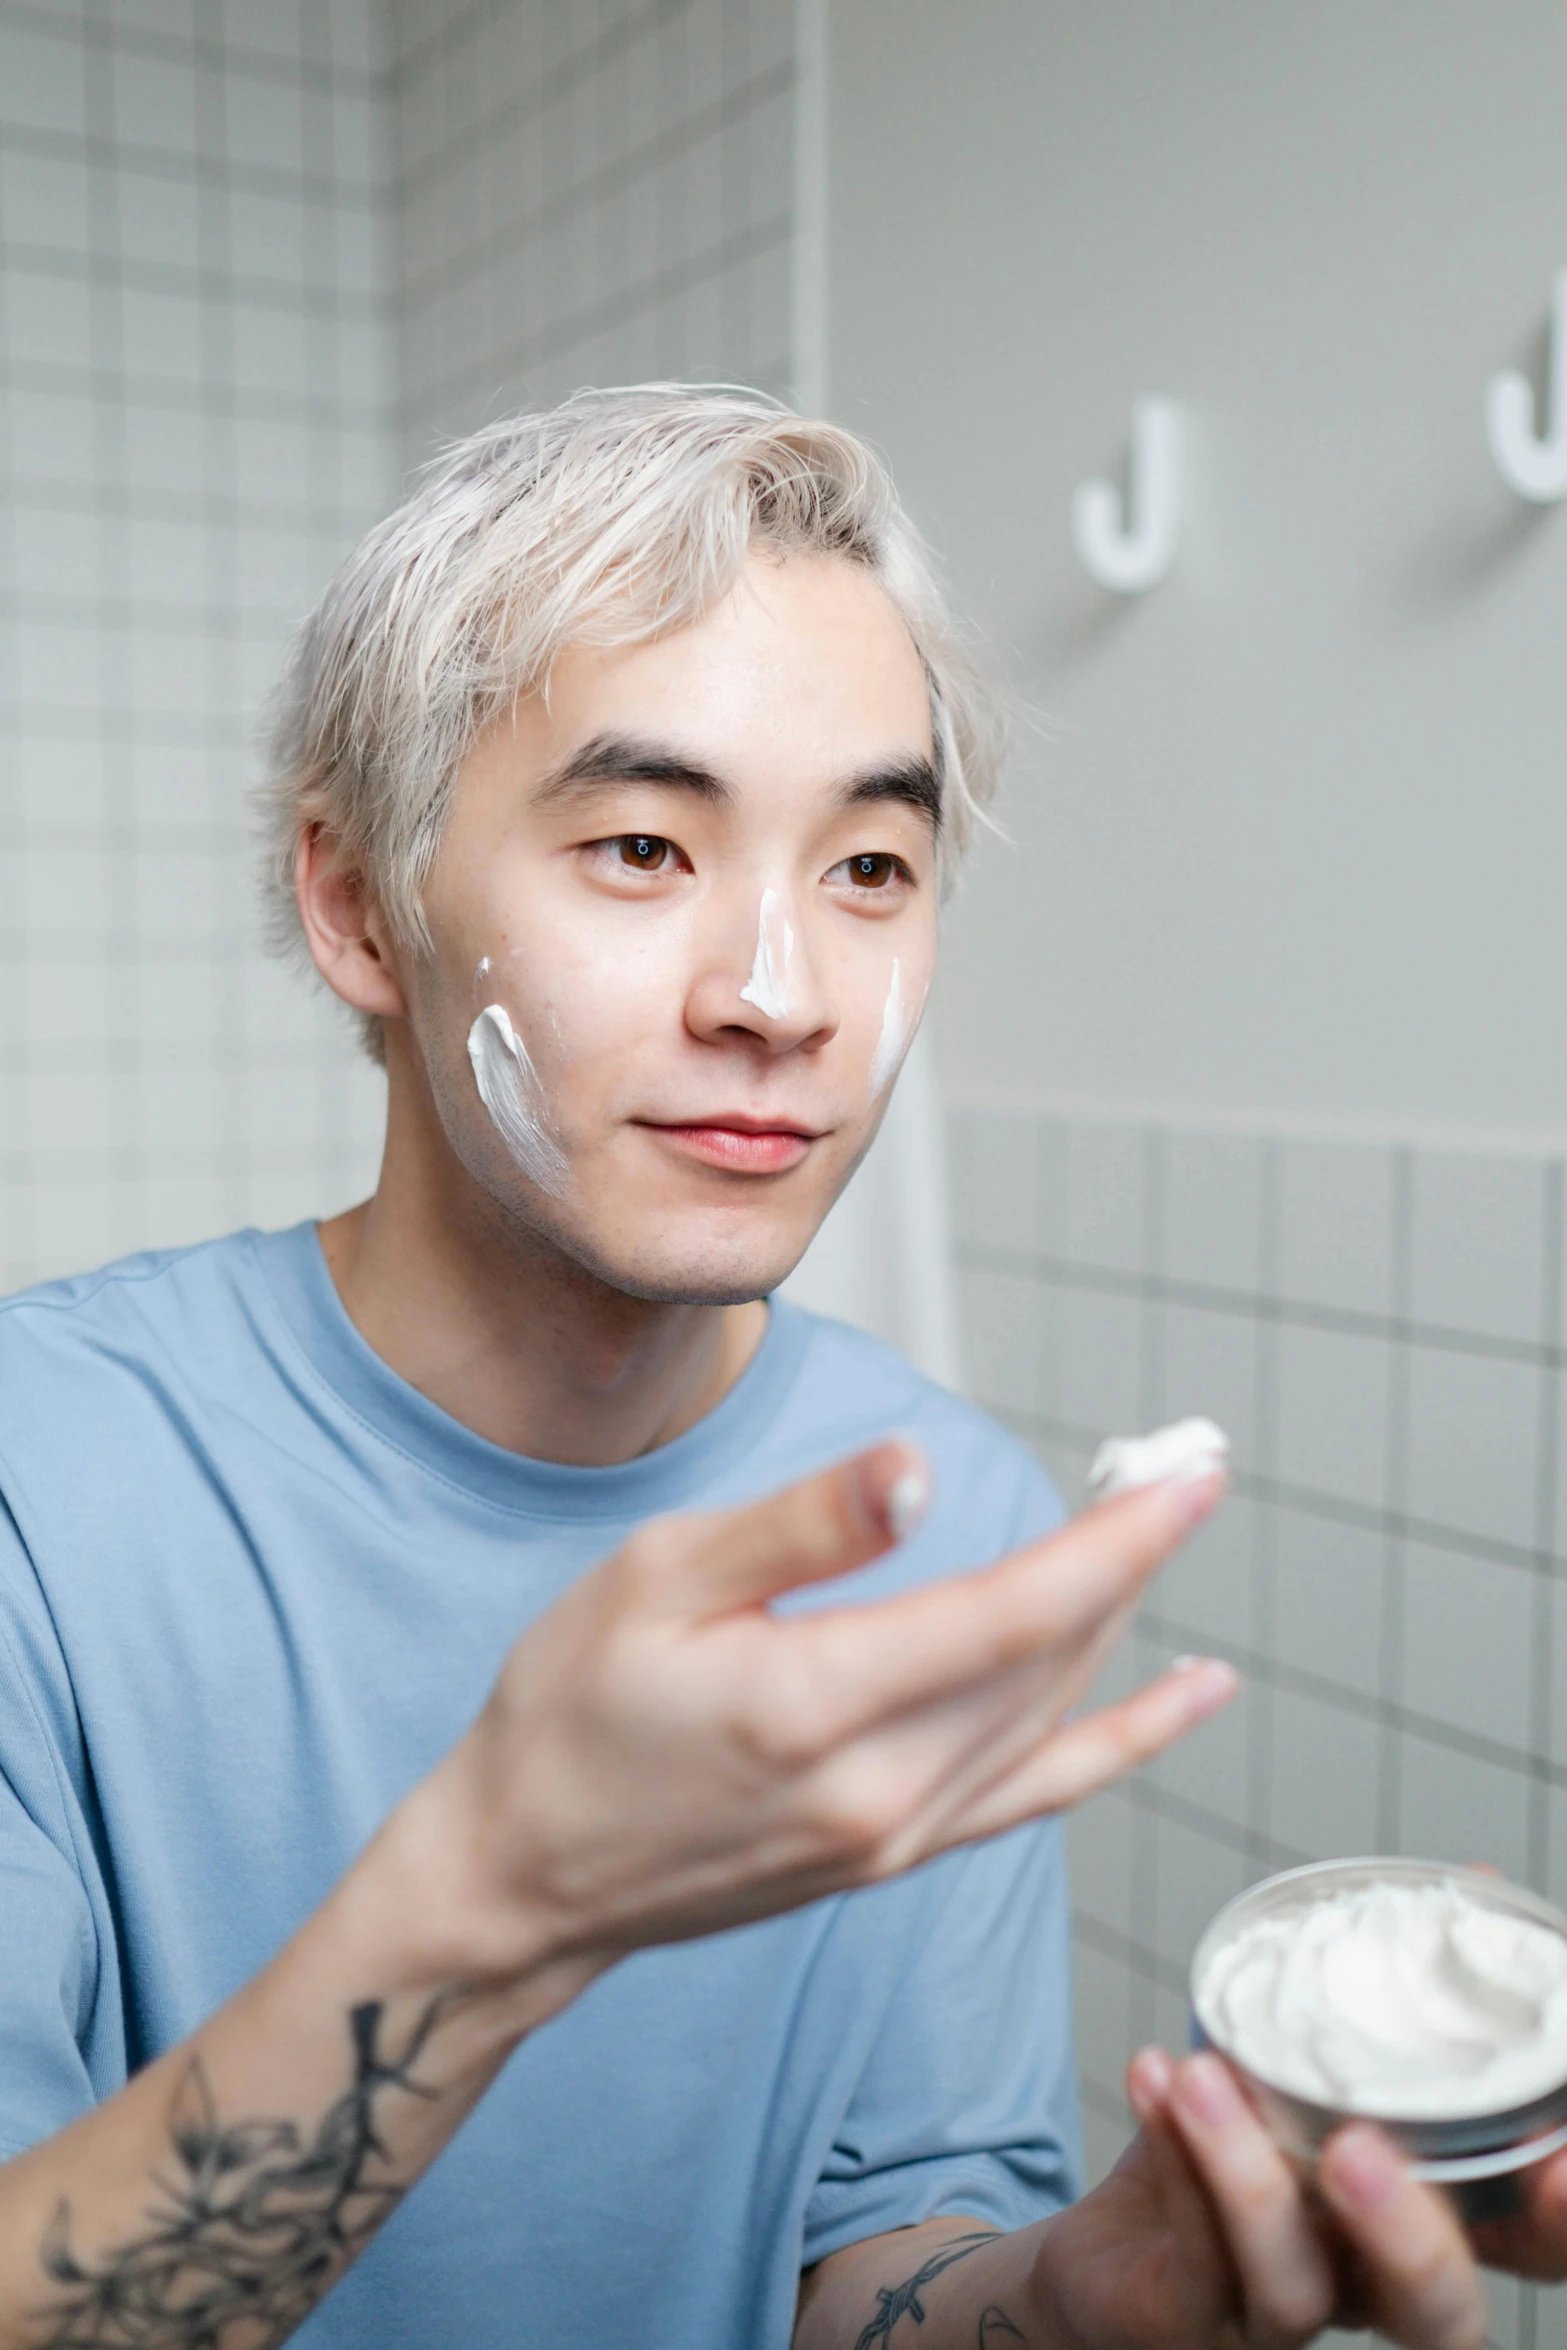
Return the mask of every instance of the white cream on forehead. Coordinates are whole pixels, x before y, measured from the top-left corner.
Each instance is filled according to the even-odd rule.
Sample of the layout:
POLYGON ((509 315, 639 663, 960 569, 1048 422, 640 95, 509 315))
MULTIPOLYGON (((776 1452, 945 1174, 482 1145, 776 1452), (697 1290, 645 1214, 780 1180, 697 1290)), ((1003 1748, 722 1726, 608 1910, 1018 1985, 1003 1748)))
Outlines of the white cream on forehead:
POLYGON ((480 1097, 498 1133, 523 1171, 540 1188, 556 1194, 566 1189, 568 1162, 549 1128, 543 1090, 535 1067, 504 1006, 492 1003, 479 1013, 468 1032, 468 1053, 480 1097))
POLYGON ((794 932, 782 913, 779 893, 771 888, 763 890, 759 907, 757 944, 748 983, 741 989, 741 999, 754 1005, 765 1018, 776 1020, 786 1017, 790 1008, 788 972, 794 944, 794 932))
POLYGON ((899 1070, 909 1041, 909 1025, 906 1020, 901 985, 900 960, 894 957, 879 1036, 872 1060, 870 1074, 870 1088, 873 1098, 878 1096, 899 1070))

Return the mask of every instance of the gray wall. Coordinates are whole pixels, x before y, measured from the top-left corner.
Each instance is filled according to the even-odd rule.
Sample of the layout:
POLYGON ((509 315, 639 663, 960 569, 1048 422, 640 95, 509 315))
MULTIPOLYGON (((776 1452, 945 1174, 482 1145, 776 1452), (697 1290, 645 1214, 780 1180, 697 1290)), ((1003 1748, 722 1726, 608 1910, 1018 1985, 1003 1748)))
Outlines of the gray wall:
POLYGON ((1559 879, 1567 846, 1567 731, 1560 648, 1567 607, 1567 513, 1520 506, 1490 467, 1480 420, 1487 376, 1537 354, 1552 269, 1567 260, 1567 15, 1544 0, 1325 0, 1309 9, 1215 0, 1174 8, 1137 0, 837 0, 832 12, 832 382, 835 407, 874 432, 950 554, 958 585, 1044 723, 1026 737, 1005 813, 1017 852, 988 854, 954 920, 939 1034, 953 1087, 1002 1099, 1047 1092, 1095 1103, 1559 1138, 1567 1131, 1567 940, 1559 879), (1101 594, 1076 567, 1065 525, 1073 485, 1118 463, 1132 398, 1153 390, 1185 403, 1196 448, 1188 540, 1165 587, 1127 605, 1101 594))
MULTIPOLYGON (((1567 17, 1546 5, 1141 5, 1138 0, 835 0, 831 13, 832 405, 880 441, 1031 712, 1002 813, 1012 839, 984 847, 951 919, 938 1036, 953 1118, 964 1336, 975 1391, 1036 1446, 1075 1505, 1097 1439, 1189 1410, 1213 1411, 1236 1438, 1237 1495, 1160 1586, 1118 1674, 1144 1674, 1181 1649, 1224 1653, 1247 1675, 1241 1703, 1165 1763, 1074 1821, 1081 2040, 1095 2169, 1125 2141, 1121 2066, 1140 2037, 1183 2038, 1185 1961, 1205 1916, 1248 1879, 1290 1861, 1376 1847, 1484 1858, 1567 1899, 1567 1541, 1561 1396, 1563 1143, 1567 1143, 1567 925, 1563 921, 1567 513, 1519 506, 1491 468, 1481 418, 1488 375, 1538 361, 1552 271, 1567 260, 1567 17), (1079 571, 1066 530, 1073 486, 1119 465, 1132 400, 1154 391, 1184 403, 1193 449, 1189 526, 1171 579, 1144 599, 1115 602, 1079 571)), ((1497 2288, 1499 2339, 1567 2339, 1562 2299, 1497 2288)))

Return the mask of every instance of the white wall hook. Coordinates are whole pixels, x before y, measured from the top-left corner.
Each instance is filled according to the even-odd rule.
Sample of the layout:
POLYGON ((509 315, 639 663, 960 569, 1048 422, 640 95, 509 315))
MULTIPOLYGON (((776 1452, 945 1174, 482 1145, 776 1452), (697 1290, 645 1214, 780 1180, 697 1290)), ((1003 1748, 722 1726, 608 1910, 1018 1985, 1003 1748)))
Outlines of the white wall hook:
POLYGON ((1078 556, 1091 577, 1103 588, 1121 594, 1144 592, 1160 582, 1171 566, 1180 533, 1181 480, 1180 413, 1174 403, 1161 398, 1147 398, 1135 404, 1132 420, 1125 521, 1120 495, 1110 483, 1097 479, 1080 484, 1071 504, 1071 533, 1078 556))
POLYGON ((1548 421, 1543 437, 1536 434, 1534 395, 1527 378, 1513 370, 1492 377, 1486 395, 1487 435, 1492 456, 1505 481, 1521 497, 1540 504, 1567 498, 1567 272, 1564 268, 1554 276, 1548 358, 1548 383, 1545 403, 1548 421))

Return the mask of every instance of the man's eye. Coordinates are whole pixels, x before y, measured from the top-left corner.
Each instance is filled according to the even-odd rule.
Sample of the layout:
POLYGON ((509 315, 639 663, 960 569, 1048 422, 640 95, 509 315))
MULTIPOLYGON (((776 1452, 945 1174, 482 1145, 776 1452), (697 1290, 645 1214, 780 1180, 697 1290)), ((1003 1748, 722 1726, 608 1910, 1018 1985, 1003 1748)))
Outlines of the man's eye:
POLYGON ((610 845, 624 866, 640 872, 656 872, 664 866, 671 858, 671 843, 659 836, 623 835, 616 838, 610 845))
POLYGON ((905 875, 901 859, 886 853, 863 853, 845 860, 845 868, 850 879, 857 888, 880 891, 905 875))

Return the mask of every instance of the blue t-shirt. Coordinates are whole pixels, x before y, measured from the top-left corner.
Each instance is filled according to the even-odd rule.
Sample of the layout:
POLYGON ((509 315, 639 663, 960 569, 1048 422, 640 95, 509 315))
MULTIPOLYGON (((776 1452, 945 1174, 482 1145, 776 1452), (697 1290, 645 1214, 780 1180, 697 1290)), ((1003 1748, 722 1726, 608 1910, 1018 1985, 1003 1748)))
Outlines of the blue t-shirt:
MULTIPOLYGON (((384 1815, 460 1736, 479 1708, 511 1641, 568 1585, 649 1515, 761 1495, 895 1428, 924 1446, 937 1478, 931 1514, 908 1544, 852 1581, 866 1595, 982 1563, 1058 1520, 1060 1504, 1024 1449, 868 1338, 775 1301, 758 1355, 718 1408, 677 1441, 625 1465, 590 1470, 521 1458, 474 1435, 403 1383, 356 1334, 308 1226, 137 1259, 0 1304, 0 2157, 57 2130, 198 2024, 265 1963, 343 1873, 384 1815)), ((1058 2207, 1075 2192, 1076 2124, 1060 1835, 1048 1824, 945 1857, 905 1878, 708 1940, 634 1955, 526 2042, 362 2259, 294 2337, 315 2350, 587 2342, 606 2350, 778 2350, 790 2340, 800 2267, 865 2236, 957 2211, 1013 2228, 1058 2207)))

